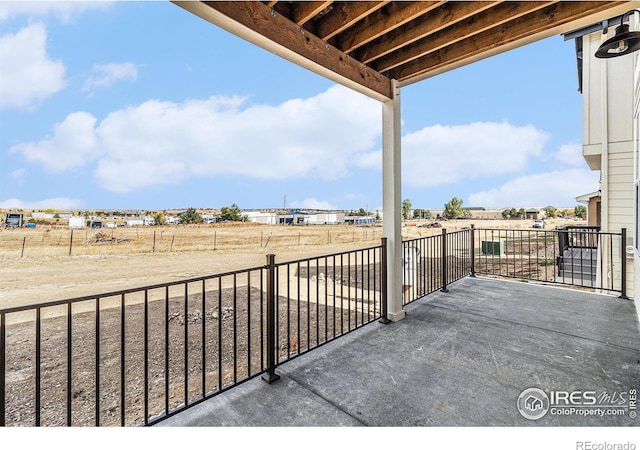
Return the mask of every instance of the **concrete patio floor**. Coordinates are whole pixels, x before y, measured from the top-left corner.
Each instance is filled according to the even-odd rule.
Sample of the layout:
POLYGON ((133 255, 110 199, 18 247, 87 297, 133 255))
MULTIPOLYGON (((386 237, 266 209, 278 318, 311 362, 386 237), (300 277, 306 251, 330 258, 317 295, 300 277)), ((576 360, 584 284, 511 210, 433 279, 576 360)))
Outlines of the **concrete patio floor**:
POLYGON ((629 390, 640 389, 640 335, 634 301, 563 288, 511 281, 467 277, 449 286, 449 293, 435 292, 406 307, 407 319, 391 324, 372 324, 278 367, 281 380, 269 385, 258 377, 161 422, 156 426, 347 426, 405 427, 450 426, 638 426, 640 421, 629 406, 629 390), (525 389, 537 387, 548 394, 552 391, 594 391, 599 399, 603 392, 611 397, 604 410, 612 410, 611 403, 626 399, 619 409, 626 409, 623 416, 559 415, 549 412, 538 420, 526 419, 517 410, 518 398, 525 389))

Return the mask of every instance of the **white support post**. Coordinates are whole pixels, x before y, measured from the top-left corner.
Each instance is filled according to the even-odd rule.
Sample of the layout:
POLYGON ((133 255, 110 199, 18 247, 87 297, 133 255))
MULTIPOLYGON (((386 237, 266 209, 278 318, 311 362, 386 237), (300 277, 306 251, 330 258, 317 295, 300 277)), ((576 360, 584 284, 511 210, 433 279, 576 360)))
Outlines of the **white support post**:
POLYGON ((403 309, 402 278, 401 196, 401 125, 400 90, 396 80, 392 80, 393 99, 383 103, 383 137, 382 141, 383 165, 383 233, 387 240, 387 318, 393 322, 401 320, 406 316, 403 309))

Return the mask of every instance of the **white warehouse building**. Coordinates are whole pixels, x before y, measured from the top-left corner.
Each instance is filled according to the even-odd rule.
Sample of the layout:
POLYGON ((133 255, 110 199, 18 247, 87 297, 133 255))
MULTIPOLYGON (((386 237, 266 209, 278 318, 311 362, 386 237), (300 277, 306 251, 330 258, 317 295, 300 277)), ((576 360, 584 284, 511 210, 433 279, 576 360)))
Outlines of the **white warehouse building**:
POLYGON ((247 216, 249 222, 262 224, 269 225, 276 225, 278 222, 278 218, 277 214, 273 213, 269 213, 258 211, 251 211, 247 212, 243 212, 243 215, 247 216))

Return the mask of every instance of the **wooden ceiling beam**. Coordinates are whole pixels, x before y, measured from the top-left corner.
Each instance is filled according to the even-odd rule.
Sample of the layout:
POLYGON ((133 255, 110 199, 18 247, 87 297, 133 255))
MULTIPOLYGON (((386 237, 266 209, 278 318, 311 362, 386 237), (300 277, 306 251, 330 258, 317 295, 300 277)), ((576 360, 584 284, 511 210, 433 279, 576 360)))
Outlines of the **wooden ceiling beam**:
POLYGON ((365 18, 354 26, 340 34, 330 41, 335 47, 347 53, 351 52, 355 49, 416 18, 444 4, 444 1, 425 1, 409 2, 397 1, 389 4, 365 18))
MULTIPOLYGON (((479 13, 471 18, 465 17, 464 20, 433 34, 415 41, 393 53, 384 56, 374 61, 371 66, 382 72, 386 71, 412 60, 465 39, 470 38, 498 25, 504 24, 521 17, 549 6, 558 1, 546 1, 542 2, 528 1, 516 1, 499 4, 492 8, 479 13)), ((362 62, 369 63, 369 59, 362 62)))
MULTIPOLYGON (((173 2, 179 6, 208 21, 244 39, 312 71, 378 100, 385 101, 392 98, 391 80, 352 58, 315 36, 259 1, 222 1, 196 2, 188 0, 173 2)), ((260 68, 255 68, 258 75, 260 68)))
POLYGON ((466 62, 470 62, 496 54, 539 39, 559 33, 563 25, 580 21, 581 19, 591 17, 600 12, 614 11, 615 7, 623 6, 629 2, 575 1, 568 1, 554 4, 532 13, 490 29, 474 36, 415 59, 391 70, 389 75, 406 85, 428 77, 430 73, 437 74, 449 69, 458 67, 466 62))
POLYGON ((290 17, 293 22, 300 26, 302 26, 331 5, 334 1, 299 1, 290 3, 290 17))
POLYGON ((334 2, 332 10, 317 21, 315 25, 316 35, 322 39, 327 40, 357 23, 357 22, 388 4, 391 0, 383 1, 371 1, 349 2, 334 2))
POLYGON ((500 3, 496 1, 492 2, 486 1, 470 1, 468 2, 449 2, 436 9, 427 15, 423 15, 400 27, 387 33, 375 41, 355 51, 353 56, 366 64, 383 56, 431 35, 438 31, 451 26, 466 19, 489 9, 500 3))

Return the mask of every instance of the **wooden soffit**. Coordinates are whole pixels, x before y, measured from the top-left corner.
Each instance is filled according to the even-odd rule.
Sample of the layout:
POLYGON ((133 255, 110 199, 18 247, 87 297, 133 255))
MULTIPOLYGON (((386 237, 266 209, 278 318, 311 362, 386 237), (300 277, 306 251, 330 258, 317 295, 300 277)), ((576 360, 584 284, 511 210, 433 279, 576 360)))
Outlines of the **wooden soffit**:
POLYGON ((405 86, 450 70, 535 41, 583 27, 624 13, 639 6, 640 2, 617 1, 288 1, 175 1, 174 3, 204 19, 293 62, 381 101, 392 98, 391 79, 396 79, 399 86, 405 86))

